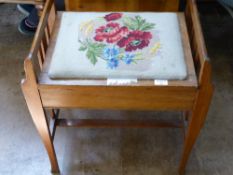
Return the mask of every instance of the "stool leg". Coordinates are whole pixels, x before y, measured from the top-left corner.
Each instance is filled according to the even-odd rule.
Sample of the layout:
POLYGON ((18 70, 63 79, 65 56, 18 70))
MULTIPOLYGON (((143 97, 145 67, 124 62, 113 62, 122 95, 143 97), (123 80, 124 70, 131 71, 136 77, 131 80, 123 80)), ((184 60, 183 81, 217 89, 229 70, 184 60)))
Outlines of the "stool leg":
POLYGON ((210 86, 202 87, 199 91, 196 100, 195 105, 194 103, 194 108, 191 114, 191 118, 188 127, 188 131, 185 140, 184 146, 180 163, 179 168, 179 174, 182 175, 184 174, 186 165, 193 146, 196 140, 203 125, 208 112, 208 110, 211 100, 213 92, 213 87, 212 85, 208 85, 210 86))
POLYGON ((47 151, 50 160, 52 172, 57 173, 59 173, 59 168, 53 143, 48 125, 45 114, 40 97, 39 90, 38 92, 37 86, 34 80, 34 77, 27 77, 27 80, 24 80, 21 85, 24 96, 30 113, 34 123, 47 151))

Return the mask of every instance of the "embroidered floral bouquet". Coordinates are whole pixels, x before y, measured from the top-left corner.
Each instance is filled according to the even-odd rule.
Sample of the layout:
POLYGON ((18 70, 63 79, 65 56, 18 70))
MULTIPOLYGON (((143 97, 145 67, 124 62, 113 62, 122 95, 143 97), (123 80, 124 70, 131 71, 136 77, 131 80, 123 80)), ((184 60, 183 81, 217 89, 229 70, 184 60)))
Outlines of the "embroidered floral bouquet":
POLYGON ((140 60, 152 58, 158 53, 160 46, 159 40, 154 31, 155 25, 154 23, 149 23, 139 15, 138 16, 120 13, 111 13, 102 17, 82 23, 79 29, 79 42, 81 45, 79 51, 86 52, 86 56, 94 66, 98 61, 100 59, 106 61, 108 68, 113 69, 117 68, 121 64, 129 65, 133 63, 136 64, 140 60))

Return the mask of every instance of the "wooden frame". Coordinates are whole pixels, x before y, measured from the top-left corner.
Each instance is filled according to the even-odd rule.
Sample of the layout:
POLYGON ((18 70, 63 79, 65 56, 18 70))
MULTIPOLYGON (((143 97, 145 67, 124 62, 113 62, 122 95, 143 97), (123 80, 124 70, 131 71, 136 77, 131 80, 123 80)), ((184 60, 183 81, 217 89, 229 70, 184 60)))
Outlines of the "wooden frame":
POLYGON ((53 0, 48 0, 45 5, 38 28, 34 38, 30 52, 24 63, 25 68, 26 78, 22 80, 22 90, 31 115, 35 125, 42 139, 49 156, 53 172, 59 172, 58 164, 53 144, 53 140, 57 126, 80 127, 172 127, 183 128, 185 132, 184 144, 179 169, 179 174, 184 174, 187 161, 192 148, 203 125, 207 114, 213 92, 213 86, 211 80, 211 66, 206 51, 197 9, 196 4, 194 0, 189 0, 187 6, 185 13, 179 13, 179 19, 188 70, 188 79, 180 81, 169 81, 167 86, 158 86, 154 85, 152 80, 141 80, 136 84, 126 86, 114 85, 108 86, 105 80, 50 80, 47 75, 47 71, 54 45, 56 41, 57 30, 59 27, 59 15, 54 8, 53 0), (166 110, 183 111, 183 120, 175 121, 159 121, 109 120, 93 120, 88 119, 78 120, 66 119, 58 118, 60 108, 108 109, 153 110, 166 110), (45 109, 51 109, 50 123, 48 120, 45 109))

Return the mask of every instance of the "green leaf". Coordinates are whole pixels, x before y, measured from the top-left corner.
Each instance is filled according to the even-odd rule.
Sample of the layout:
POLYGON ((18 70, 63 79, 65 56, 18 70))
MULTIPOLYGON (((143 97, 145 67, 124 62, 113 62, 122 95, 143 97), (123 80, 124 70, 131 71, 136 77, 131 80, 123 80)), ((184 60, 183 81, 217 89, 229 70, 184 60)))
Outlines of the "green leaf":
POLYGON ((90 43, 89 46, 89 50, 95 54, 97 56, 101 56, 103 51, 104 47, 106 47, 106 44, 100 43, 90 43))
POLYGON ((89 50, 88 50, 86 54, 87 57, 91 62, 94 66, 97 62, 97 59, 94 53, 95 52, 93 52, 89 50))
POLYGON ((82 44, 81 45, 79 49, 81 51, 86 51, 87 49, 86 56, 90 61, 94 66, 96 64, 98 60, 97 58, 102 56, 103 50, 105 46, 106 48, 106 44, 100 43, 91 42, 90 40, 86 40, 85 42, 78 41, 82 44))
POLYGON ((83 45, 84 46, 80 46, 79 51, 84 51, 88 48, 87 47, 83 45))
POLYGON ((150 30, 154 28, 155 24, 151 23, 147 23, 145 19, 141 18, 141 16, 135 16, 135 18, 125 17, 124 16, 123 22, 125 26, 132 30, 144 30, 142 31, 150 30))
POLYGON ((155 26, 155 24, 151 23, 146 23, 142 25, 140 29, 144 31, 153 29, 155 26))
POLYGON ((133 30, 137 30, 138 27, 137 20, 133 19, 135 18, 125 17, 123 20, 124 25, 130 29, 133 30))
POLYGON ((139 16, 134 17, 136 18, 137 26, 139 30, 140 26, 142 26, 146 21, 139 16))
POLYGON ((87 44, 88 44, 87 47, 88 49, 86 55, 89 60, 90 60, 93 65, 95 65, 96 64, 98 60, 97 61, 97 57, 100 57, 102 55, 104 47, 106 47, 106 44, 100 43, 93 43, 88 41, 87 44))
POLYGON ((123 19, 123 23, 126 25, 130 25, 131 21, 131 18, 127 17, 124 17, 123 19))

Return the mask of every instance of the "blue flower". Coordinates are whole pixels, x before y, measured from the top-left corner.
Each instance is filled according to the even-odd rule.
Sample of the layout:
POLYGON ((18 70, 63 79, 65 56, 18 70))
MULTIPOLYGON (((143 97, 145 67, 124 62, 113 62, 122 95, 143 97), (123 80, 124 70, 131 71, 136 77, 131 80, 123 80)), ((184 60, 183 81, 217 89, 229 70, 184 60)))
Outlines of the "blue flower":
POLYGON ((131 54, 126 54, 122 59, 127 65, 128 63, 128 65, 132 63, 133 59, 135 56, 134 54, 129 55, 131 54))
POLYGON ((103 54, 104 60, 105 58, 107 62, 107 66, 112 69, 116 68, 117 66, 118 68, 119 62, 118 57, 120 52, 119 49, 114 47, 110 48, 106 47, 107 48, 104 48, 103 54))
POLYGON ((113 69, 117 67, 118 67, 119 61, 119 60, 115 58, 112 58, 108 60, 107 65, 109 68, 113 69))
POLYGON ((118 48, 113 47, 111 48, 105 47, 104 50, 103 54, 104 58, 109 60, 113 58, 117 58, 117 56, 118 56, 120 52, 118 48))

